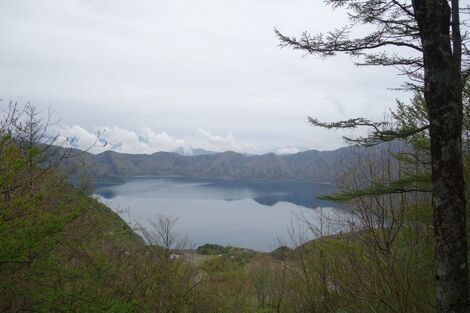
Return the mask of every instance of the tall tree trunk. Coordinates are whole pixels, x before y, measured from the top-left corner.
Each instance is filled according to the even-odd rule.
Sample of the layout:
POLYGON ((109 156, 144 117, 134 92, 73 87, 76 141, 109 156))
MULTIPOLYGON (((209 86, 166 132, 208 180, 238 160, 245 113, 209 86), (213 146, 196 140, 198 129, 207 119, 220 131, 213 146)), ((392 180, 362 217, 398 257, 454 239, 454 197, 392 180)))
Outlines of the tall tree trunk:
POLYGON ((424 60, 424 73, 425 87, 424 94, 430 121, 431 152, 432 158, 432 180, 435 203, 434 221, 436 244, 435 258, 436 262, 437 312, 442 313, 457 313, 470 312, 469 293, 469 283, 467 258, 466 207, 463 172, 462 153, 462 84, 460 64, 460 50, 451 48, 450 20, 451 10, 446 0, 413 0, 415 16, 420 29, 424 60))

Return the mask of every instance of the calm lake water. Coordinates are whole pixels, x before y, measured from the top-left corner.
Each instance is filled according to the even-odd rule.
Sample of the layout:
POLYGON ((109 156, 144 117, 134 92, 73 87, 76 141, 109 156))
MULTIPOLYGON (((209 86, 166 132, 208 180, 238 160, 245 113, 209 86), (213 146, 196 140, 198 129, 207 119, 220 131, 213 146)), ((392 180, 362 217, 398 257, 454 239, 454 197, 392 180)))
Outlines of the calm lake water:
POLYGON ((156 220, 157 215, 170 215, 178 218, 174 229, 181 236, 188 236, 196 247, 206 243, 214 243, 254 249, 260 251, 270 251, 279 246, 281 242, 290 243, 288 227, 297 223, 299 215, 307 218, 314 225, 323 225, 323 232, 338 232, 338 225, 333 225, 330 220, 340 218, 344 220, 349 215, 337 207, 335 203, 319 200, 317 196, 335 192, 334 186, 323 184, 287 182, 263 182, 176 178, 138 178, 123 184, 94 184, 94 192, 100 200, 109 206, 131 225, 138 224, 150 229, 149 221, 156 220))

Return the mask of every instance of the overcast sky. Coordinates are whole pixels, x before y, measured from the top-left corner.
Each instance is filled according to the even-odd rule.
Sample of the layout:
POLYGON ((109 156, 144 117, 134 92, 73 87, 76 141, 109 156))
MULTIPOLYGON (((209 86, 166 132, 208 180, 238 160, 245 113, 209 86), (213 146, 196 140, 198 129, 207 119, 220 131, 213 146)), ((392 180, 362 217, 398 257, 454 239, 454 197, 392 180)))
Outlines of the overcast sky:
POLYGON ((10 99, 23 104, 29 101, 44 112, 50 106, 59 122, 54 129, 64 136, 75 137, 77 145, 83 148, 92 143, 99 130, 103 139, 110 143, 104 148, 95 148, 95 153, 110 148, 127 153, 151 153, 162 150, 171 151, 177 148, 202 148, 219 151, 230 150, 252 153, 260 153, 276 149, 281 152, 294 152, 299 148, 330 150, 344 145, 341 132, 321 130, 308 126, 307 115, 330 121, 355 117, 380 119, 397 98, 406 99, 409 95, 388 89, 400 86, 401 80, 395 71, 381 68, 356 68, 348 57, 341 56, 325 59, 305 55, 301 52, 279 48, 273 31, 274 27, 289 35, 299 35, 302 31, 321 32, 340 26, 346 21, 343 11, 333 11, 318 0, 18 0, 0 0, 0 97, 4 108, 10 99))

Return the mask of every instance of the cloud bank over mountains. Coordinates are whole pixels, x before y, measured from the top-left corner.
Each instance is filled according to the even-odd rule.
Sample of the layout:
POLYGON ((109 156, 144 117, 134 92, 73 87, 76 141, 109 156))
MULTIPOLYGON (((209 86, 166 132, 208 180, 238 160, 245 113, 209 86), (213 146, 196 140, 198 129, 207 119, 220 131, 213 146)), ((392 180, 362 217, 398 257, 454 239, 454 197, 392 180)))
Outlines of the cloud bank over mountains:
MULTIPOLYGON (((110 150, 123 153, 140 154, 138 153, 150 154, 161 151, 173 152, 177 151, 184 154, 191 155, 194 149, 203 149, 209 151, 216 152, 233 151, 242 153, 255 154, 263 153, 269 151, 264 151, 254 144, 242 142, 231 133, 224 135, 213 134, 211 132, 201 128, 196 129, 193 136, 186 138, 179 138, 171 135, 163 130, 158 132, 148 127, 143 127, 138 131, 134 131, 114 126, 113 127, 105 126, 89 130, 77 125, 68 126, 54 127, 51 129, 52 133, 58 134, 61 141, 68 140, 74 148, 85 150, 95 154, 110 150)), ((299 152, 299 148, 287 147, 278 149, 280 153, 286 154, 299 152)))

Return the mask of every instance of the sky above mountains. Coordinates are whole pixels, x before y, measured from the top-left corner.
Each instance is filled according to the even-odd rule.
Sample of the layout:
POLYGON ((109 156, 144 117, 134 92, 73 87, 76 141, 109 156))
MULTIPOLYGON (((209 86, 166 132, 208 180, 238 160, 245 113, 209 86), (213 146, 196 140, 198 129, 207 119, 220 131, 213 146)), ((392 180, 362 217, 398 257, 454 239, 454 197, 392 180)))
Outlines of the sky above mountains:
POLYGON ((389 89, 399 87, 402 81, 392 69, 355 67, 352 60, 344 56, 322 59, 287 49, 280 49, 274 33, 274 27, 287 34, 298 35, 303 31, 323 32, 346 23, 346 15, 340 10, 333 10, 321 1, 303 0, 171 0, 1 0, 0 5, 0 37, 2 41, 0 52, 0 105, 4 107, 11 100, 23 104, 29 101, 45 113, 50 107, 57 122, 51 129, 65 137, 75 138, 76 147, 85 148, 95 141, 98 131, 106 147, 96 147, 93 152, 109 149, 130 153, 151 153, 157 151, 172 151, 178 148, 202 148, 213 151, 235 150, 240 152, 259 153, 274 150, 293 153, 300 149, 333 149, 343 145, 342 136, 350 133, 321 130, 308 125, 306 116, 314 116, 322 120, 332 121, 352 117, 382 118, 389 107, 394 107, 396 98, 407 99, 410 95, 389 89))

